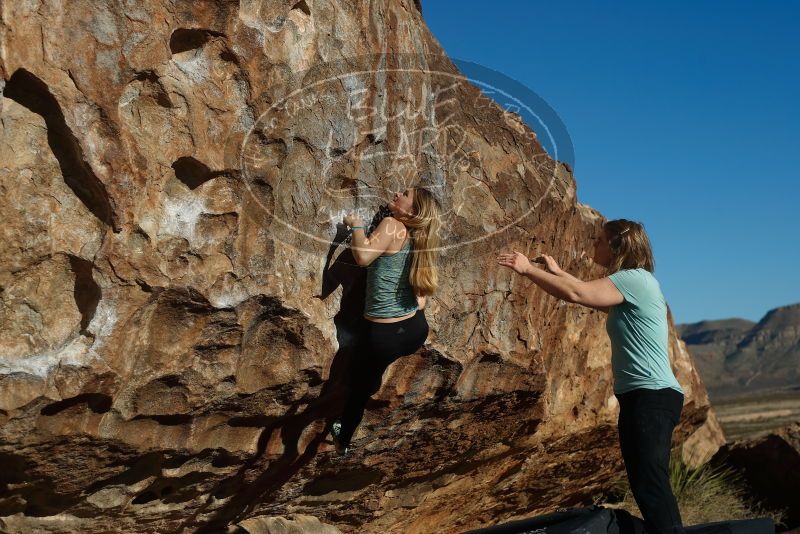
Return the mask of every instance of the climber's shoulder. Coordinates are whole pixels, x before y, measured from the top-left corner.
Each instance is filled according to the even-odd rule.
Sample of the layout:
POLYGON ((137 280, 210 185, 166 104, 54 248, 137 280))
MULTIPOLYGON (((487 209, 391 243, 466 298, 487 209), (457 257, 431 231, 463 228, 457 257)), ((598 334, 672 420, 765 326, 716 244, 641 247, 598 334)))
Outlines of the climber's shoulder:
POLYGON ((391 216, 387 216, 381 220, 376 230, 390 236, 395 239, 402 241, 406 239, 408 233, 405 224, 401 221, 391 216))

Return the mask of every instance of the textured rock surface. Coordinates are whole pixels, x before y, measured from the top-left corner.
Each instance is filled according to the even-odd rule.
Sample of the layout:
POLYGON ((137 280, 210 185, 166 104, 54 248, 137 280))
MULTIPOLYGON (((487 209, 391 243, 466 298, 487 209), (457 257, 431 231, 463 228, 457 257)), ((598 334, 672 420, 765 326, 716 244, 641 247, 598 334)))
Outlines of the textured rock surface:
POLYGON ((308 516, 298 515, 287 518, 281 517, 256 517, 242 521, 238 526, 244 529, 251 534, 305 534, 309 533, 318 534, 341 534, 341 531, 330 525, 322 524, 318 519, 308 516))
POLYGON ((762 388, 774 388, 800 385, 800 304, 771 309, 758 323, 737 319, 718 321, 706 321, 678 326, 679 333, 695 357, 700 374, 712 395, 729 395, 762 388))
MULTIPOLYGON (((317 78, 298 75, 311 67, 342 59, 353 70, 396 66, 458 74, 426 27, 415 1, 119 2, 10 2, 3 4, 0 211, 4 222, 0 271, 0 456, 2 460, 0 518, 5 532, 216 531, 250 520, 263 526, 266 517, 309 516, 345 532, 453 532, 592 500, 620 471, 607 339, 602 314, 557 301, 495 265, 495 251, 513 246, 552 253, 569 272, 586 279, 602 274, 589 260, 590 237, 603 218, 576 200, 574 180, 565 166, 550 159, 531 132, 468 84, 400 69, 367 74, 356 88, 339 79, 318 104, 282 115, 269 132, 255 128, 273 104, 317 78), (446 242, 455 244, 442 259, 442 288, 426 309, 432 332, 423 350, 391 366, 358 434, 356 455, 337 462, 323 430, 339 405, 363 298, 363 273, 337 238, 335 215, 349 209, 375 209, 385 196, 434 168, 445 172, 441 189, 448 211, 446 242), (396 115, 389 126, 369 116, 371 130, 353 129, 353 92, 396 115), (432 111, 427 101, 436 89, 451 95, 432 111), (426 113, 404 114, 412 100, 426 113), (367 159, 381 145, 392 150, 367 159)), ((669 350, 688 399, 676 439, 695 462, 723 442, 692 360, 673 330, 669 350)))

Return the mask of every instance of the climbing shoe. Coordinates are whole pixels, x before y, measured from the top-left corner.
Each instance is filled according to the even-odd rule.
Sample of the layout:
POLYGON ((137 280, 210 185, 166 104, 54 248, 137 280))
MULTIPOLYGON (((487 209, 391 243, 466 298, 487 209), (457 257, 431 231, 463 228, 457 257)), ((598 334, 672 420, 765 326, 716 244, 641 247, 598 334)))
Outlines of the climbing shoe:
POLYGON ((336 450, 340 455, 345 456, 349 453, 351 449, 348 444, 341 441, 342 424, 340 420, 335 420, 331 426, 331 434, 336 450))

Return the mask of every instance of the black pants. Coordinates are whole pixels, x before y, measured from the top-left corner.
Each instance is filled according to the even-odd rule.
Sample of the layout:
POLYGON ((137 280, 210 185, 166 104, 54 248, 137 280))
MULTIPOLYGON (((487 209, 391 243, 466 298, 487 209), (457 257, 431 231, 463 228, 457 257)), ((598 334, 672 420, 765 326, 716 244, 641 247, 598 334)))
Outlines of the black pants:
POLYGON ((351 375, 350 390, 341 418, 342 430, 340 440, 347 445, 362 419, 366 404, 369 398, 380 389, 383 374, 390 364, 402 356, 413 354, 424 344, 430 331, 423 310, 418 309, 415 315, 401 321, 390 323, 379 323, 366 320, 366 337, 360 345, 351 375))
POLYGON ((670 387, 658 390, 636 389, 617 396, 620 406, 618 425, 621 451, 632 492, 642 514, 648 534, 676 534, 684 532, 679 510, 669 482, 669 467, 672 431, 679 421, 684 395, 670 387))

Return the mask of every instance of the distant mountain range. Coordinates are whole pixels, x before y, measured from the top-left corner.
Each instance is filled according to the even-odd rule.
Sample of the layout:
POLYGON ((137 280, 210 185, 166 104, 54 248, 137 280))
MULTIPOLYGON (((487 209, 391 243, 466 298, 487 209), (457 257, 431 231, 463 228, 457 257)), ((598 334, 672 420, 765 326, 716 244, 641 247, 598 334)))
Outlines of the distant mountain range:
POLYGON ((696 323, 677 325, 678 332, 694 357, 700 374, 710 394, 720 396, 758 389, 800 386, 800 303, 770 310, 758 323, 742 319, 732 319, 703 321, 696 323))

